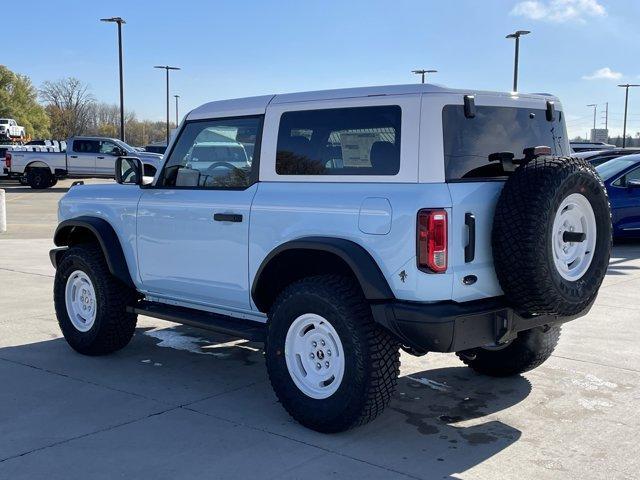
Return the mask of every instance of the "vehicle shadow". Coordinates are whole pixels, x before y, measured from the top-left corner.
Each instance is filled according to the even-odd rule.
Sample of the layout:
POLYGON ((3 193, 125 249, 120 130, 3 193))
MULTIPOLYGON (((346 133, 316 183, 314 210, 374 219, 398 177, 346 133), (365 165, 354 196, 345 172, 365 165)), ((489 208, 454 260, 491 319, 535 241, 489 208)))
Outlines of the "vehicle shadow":
POLYGON ((640 259, 640 239, 616 239, 611 254, 611 258, 608 269, 607 274, 614 275, 627 275, 640 271, 640 267, 630 264, 629 261, 640 259))
MULTIPOLYGON (((268 382, 261 345, 183 326, 172 326, 168 328, 138 328, 133 341, 125 350, 106 357, 84 357, 72 351, 61 338, 0 349, 0 359, 39 368, 51 373, 158 401, 264 432, 270 433, 341 455, 421 478, 449 478, 482 463, 518 441, 522 433, 518 429, 496 418, 500 412, 516 405, 531 393, 531 384, 523 376, 501 379, 484 377, 463 366, 428 369, 401 376, 396 393, 385 413, 370 424, 336 435, 325 435, 310 431, 291 420, 278 403, 268 382)), ((15 428, 37 428, 46 433, 47 426, 25 419, 26 425, 15 424, 15 428)), ((216 465, 216 440, 212 438, 211 455, 198 461, 216 465)), ((60 402, 60 395, 49 395, 41 390, 42 399, 55 398, 60 402)), ((69 421, 78 422, 73 409, 68 409, 69 421)), ((138 459, 144 463, 153 464, 154 458, 138 459)), ((20 391, 12 391, 12 396, 19 401, 20 391)), ((428 366, 429 355, 419 360, 428 366)), ((185 454, 184 462, 197 460, 185 454)), ((262 455, 258 448, 251 455, 262 455)), ((59 406, 51 406, 51 410, 60 411, 59 406)), ((181 465, 172 465, 179 472, 181 465)))
POLYGON ((8 193, 24 193, 28 192, 33 193, 56 193, 67 192, 69 188, 67 187, 52 187, 45 189, 33 189, 29 186, 22 185, 16 181, 10 180, 0 180, 0 189, 4 189, 8 193))

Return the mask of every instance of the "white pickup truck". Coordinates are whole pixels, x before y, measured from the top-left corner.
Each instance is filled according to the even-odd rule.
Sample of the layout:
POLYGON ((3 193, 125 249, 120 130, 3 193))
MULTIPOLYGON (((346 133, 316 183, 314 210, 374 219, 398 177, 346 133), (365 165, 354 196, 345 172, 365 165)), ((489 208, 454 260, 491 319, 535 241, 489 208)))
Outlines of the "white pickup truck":
POLYGON ((9 118, 0 118, 0 137, 8 140, 12 140, 16 139, 23 140, 26 136, 24 127, 17 124, 16 120, 9 118))
POLYGON ((48 188, 56 184, 58 178, 72 177, 76 178, 97 177, 113 178, 115 174, 115 160, 121 156, 135 156, 143 162, 146 176, 154 176, 161 162, 162 155, 138 151, 124 142, 113 138, 79 136, 68 139, 66 151, 55 152, 43 151, 29 151, 23 147, 12 147, 5 153, 5 160, 4 173, 13 178, 17 178, 35 189, 43 189, 48 188))

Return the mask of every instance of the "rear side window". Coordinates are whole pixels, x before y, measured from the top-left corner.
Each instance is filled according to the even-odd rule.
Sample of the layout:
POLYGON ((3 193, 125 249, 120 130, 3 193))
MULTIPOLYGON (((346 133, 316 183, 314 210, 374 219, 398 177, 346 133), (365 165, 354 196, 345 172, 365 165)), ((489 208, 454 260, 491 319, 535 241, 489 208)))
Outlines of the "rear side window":
POLYGON ((96 140, 73 140, 73 151, 79 153, 100 153, 100 142, 96 140))
POLYGON ((475 118, 466 118, 463 105, 446 105, 443 110, 443 131, 446 181, 453 181, 472 178, 505 177, 500 161, 489 162, 489 154, 501 152, 512 152, 515 159, 524 158, 523 150, 530 147, 543 146, 551 147, 553 155, 568 155, 570 151, 562 112, 556 112, 553 121, 546 121, 546 110, 509 107, 477 106, 475 118))
POLYGON ((374 106, 364 107, 285 112, 281 117, 277 146, 276 171, 278 175, 397 175, 400 166, 401 108, 397 106, 374 106))

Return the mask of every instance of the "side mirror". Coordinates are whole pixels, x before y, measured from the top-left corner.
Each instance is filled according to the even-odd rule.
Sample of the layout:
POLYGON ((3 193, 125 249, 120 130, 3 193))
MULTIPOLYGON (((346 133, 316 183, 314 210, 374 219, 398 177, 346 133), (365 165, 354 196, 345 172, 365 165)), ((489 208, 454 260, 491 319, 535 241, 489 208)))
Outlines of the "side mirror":
POLYGON ((630 179, 632 180, 628 180, 626 183, 627 188, 633 189, 640 188, 640 179, 630 179))
POLYGON ((117 157, 115 165, 115 178, 117 183, 122 184, 130 184, 141 185, 143 181, 143 168, 141 160, 136 157, 117 157))

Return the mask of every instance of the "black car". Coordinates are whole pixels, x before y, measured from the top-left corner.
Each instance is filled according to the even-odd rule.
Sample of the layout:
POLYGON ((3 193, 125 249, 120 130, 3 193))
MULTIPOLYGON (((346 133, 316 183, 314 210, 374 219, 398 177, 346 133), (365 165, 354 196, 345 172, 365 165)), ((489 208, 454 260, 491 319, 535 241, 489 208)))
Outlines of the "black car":
POLYGON ((572 156, 584 159, 591 163, 594 167, 604 163, 612 159, 628 155, 636 154, 640 153, 640 149, 636 148, 616 148, 612 149, 595 151, 585 151, 576 153, 572 156))

